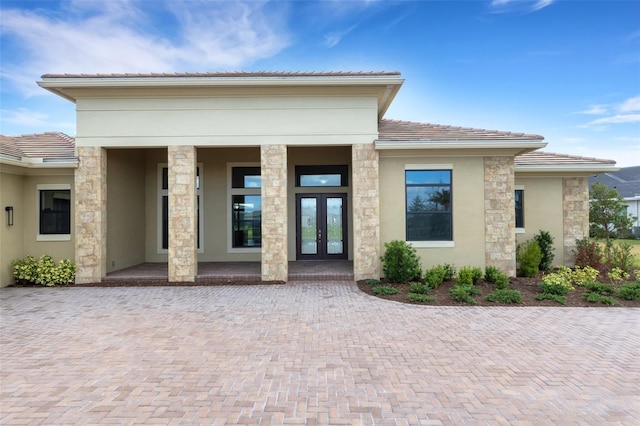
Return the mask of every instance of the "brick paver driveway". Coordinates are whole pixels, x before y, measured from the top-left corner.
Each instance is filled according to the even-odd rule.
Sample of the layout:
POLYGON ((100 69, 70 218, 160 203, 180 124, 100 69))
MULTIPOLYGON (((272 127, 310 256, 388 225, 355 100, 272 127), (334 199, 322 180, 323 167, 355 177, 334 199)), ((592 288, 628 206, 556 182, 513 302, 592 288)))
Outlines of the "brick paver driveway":
POLYGON ((420 307, 379 300, 360 293, 352 282, 261 286, 96 288, 14 288, 1 290, 1 424, 292 424, 323 425, 333 424, 420 425, 457 424, 640 424, 640 309, 420 307))

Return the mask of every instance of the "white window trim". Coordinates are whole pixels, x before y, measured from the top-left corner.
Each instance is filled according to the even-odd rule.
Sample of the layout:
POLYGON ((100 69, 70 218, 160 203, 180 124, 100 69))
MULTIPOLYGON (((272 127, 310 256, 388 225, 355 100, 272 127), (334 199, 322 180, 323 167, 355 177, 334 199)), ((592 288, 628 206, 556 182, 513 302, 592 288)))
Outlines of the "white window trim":
POLYGON ((233 195, 262 195, 262 188, 232 188, 232 171, 234 167, 261 167, 261 163, 251 162, 235 162, 231 163, 227 163, 227 200, 225 208, 227 212, 227 253, 231 254, 238 253, 261 253, 263 247, 239 248, 233 247, 233 236, 232 229, 233 223, 232 210, 231 208, 233 195))
MULTIPOLYGON (((162 198, 164 195, 168 196, 168 189, 162 189, 162 172, 165 167, 168 167, 168 163, 158 163, 157 168, 157 205, 156 209, 157 213, 157 254, 168 254, 168 249, 162 248, 162 198)), ((204 202, 203 193, 204 181, 203 176, 204 174, 203 163, 196 163, 199 170, 200 184, 197 190, 197 195, 200 200, 198 211, 200 221, 198 233, 199 233, 200 246, 197 250, 198 254, 205 253, 204 248, 205 244, 204 239, 204 202)))
MULTIPOLYGON (((516 190, 522 190, 524 195, 525 186, 523 185, 515 185, 514 188, 514 195, 516 190)), ((515 233, 518 234, 523 234, 526 232, 524 227, 519 227, 521 228, 515 228, 515 233)), ((525 213, 523 210, 523 218, 524 220, 524 215, 525 213)), ((514 211, 515 209, 515 204, 514 206, 514 211)))
MULTIPOLYGON (((40 234, 40 190, 67 190, 71 191, 71 184, 37 184, 36 187, 36 218, 37 230, 36 241, 71 241, 71 229, 69 234, 40 234)), ((71 211, 69 215, 73 215, 73 211, 71 211)), ((72 210, 74 207, 72 204, 71 206, 72 210)))
MULTIPOLYGON (((415 248, 455 248, 455 232, 451 241, 447 240, 437 241, 406 241, 415 248)), ((453 164, 445 163, 440 163, 436 164, 405 164, 405 171, 418 170, 451 170, 452 181, 451 184, 453 187, 453 164)), ((406 193, 406 180, 404 183, 404 189, 406 193)), ((405 207, 405 212, 404 216, 406 221, 406 204, 405 207)), ((452 222, 453 220, 453 211, 452 213, 452 222)), ((406 222, 405 227, 406 229, 406 222)))

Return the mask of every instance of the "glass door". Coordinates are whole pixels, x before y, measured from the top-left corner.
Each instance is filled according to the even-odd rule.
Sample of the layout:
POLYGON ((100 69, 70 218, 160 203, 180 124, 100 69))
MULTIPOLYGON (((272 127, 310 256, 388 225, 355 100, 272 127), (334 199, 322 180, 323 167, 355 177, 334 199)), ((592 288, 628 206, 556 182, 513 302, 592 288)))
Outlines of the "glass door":
POLYGON ((347 259, 348 255, 347 244, 347 221, 346 194, 298 194, 296 198, 297 236, 297 260, 347 259))

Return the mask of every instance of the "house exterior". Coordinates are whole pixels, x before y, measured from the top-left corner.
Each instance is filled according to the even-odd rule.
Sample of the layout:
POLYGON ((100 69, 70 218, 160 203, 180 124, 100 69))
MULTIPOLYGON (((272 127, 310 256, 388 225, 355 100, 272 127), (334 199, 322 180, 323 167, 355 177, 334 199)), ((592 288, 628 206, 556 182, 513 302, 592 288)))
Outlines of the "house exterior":
POLYGON ((619 170, 593 175, 589 177, 589 183, 590 187, 599 180, 609 188, 616 189, 627 205, 627 214, 635 218, 632 231, 635 236, 640 236, 640 166, 634 166, 621 168, 619 170))
POLYGON ((352 260, 354 279, 379 278, 384 242, 396 239, 409 241, 417 250, 425 267, 441 263, 481 266, 493 265, 514 276, 516 244, 543 229, 555 236, 556 262, 571 264, 575 240, 588 235, 588 175, 617 170, 611 161, 539 152, 546 144, 541 136, 391 120, 383 117, 404 81, 398 72, 259 73, 71 75, 44 75, 38 85, 77 104, 76 156, 59 168, 64 177, 42 176, 42 182, 68 186, 72 209, 69 232, 43 249, 32 231, 40 221, 31 191, 40 184, 27 154, 6 170, 6 155, 2 155, 2 205, 11 205, 14 196, 33 199, 20 207, 26 211, 24 229, 3 226, 2 285, 7 285, 8 262, 30 251, 72 254, 78 266, 76 283, 99 282, 110 272, 147 262, 167 262, 169 282, 194 282, 199 262, 231 261, 260 262, 263 281, 287 281, 289 261, 341 259, 352 260), (20 233, 25 241, 20 249, 5 250, 5 240, 19 240, 20 233))

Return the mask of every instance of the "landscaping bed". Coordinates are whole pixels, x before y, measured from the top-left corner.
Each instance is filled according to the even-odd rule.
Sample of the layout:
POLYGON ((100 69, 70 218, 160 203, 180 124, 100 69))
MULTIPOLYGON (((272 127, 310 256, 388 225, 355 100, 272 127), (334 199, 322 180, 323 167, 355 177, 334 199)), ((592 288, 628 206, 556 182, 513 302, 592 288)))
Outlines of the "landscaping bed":
MULTIPOLYGON (((435 297, 435 301, 417 302, 409 300, 409 284, 399 284, 389 283, 383 280, 379 284, 373 285, 369 284, 364 280, 356 282, 360 290, 375 297, 405 303, 410 303, 431 306, 525 306, 572 307, 640 307, 640 300, 626 300, 613 296, 614 305, 589 302, 583 296, 591 291, 583 287, 575 286, 575 291, 570 291, 566 296, 566 306, 551 300, 536 300, 536 296, 541 293, 540 285, 541 278, 511 277, 509 281, 509 288, 520 292, 522 299, 522 304, 507 304, 485 301, 486 296, 496 289, 495 285, 482 280, 474 285, 481 293, 472 297, 477 301, 475 305, 454 300, 450 295, 450 289, 456 284, 456 280, 443 282, 436 289, 432 289, 425 295, 435 297), (377 285, 391 287, 400 291, 396 294, 392 295, 377 295, 372 291, 377 285)), ((615 285, 618 289, 621 285, 615 285)))

